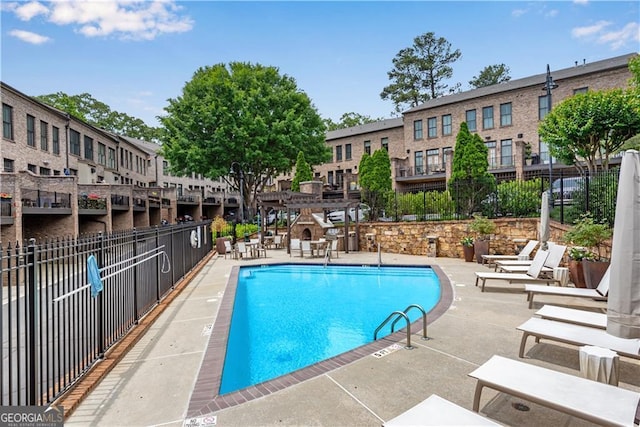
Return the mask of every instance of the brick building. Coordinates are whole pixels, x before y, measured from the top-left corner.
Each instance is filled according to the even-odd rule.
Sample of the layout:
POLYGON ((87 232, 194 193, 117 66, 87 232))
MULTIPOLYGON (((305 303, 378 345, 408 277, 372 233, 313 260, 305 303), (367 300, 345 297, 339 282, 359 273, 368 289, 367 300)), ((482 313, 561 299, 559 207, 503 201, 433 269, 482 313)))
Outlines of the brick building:
MULTIPOLYGON (((471 90, 437 98, 404 112, 402 118, 391 119, 355 127, 328 132, 326 141, 333 151, 333 157, 330 162, 314 167, 316 178, 326 182, 325 197, 328 191, 356 196, 357 166, 364 152, 372 152, 383 147, 388 150, 392 165, 392 181, 395 189, 406 190, 428 183, 444 183, 449 178, 455 138, 462 122, 467 122, 470 130, 479 134, 488 146, 490 171, 502 179, 523 178, 549 168, 549 155, 546 145, 539 138, 537 130, 548 109, 546 93, 543 89, 547 77, 544 73, 487 87, 471 90), (525 144, 531 148, 531 159, 524 159, 525 144)), ((591 63, 577 64, 573 67, 550 72, 557 87, 552 92, 552 101, 554 105, 566 98, 584 91, 627 87, 631 74, 628 68, 628 60, 638 54, 634 53, 591 63)), ((559 163, 553 168, 564 168, 559 163)))
POLYGON ((237 198, 230 197, 228 186, 223 180, 213 181, 200 176, 174 177, 168 171, 167 164, 159 152, 159 145, 113 134, 93 126, 36 100, 1 82, 3 134, 0 150, 3 166, 0 176, 0 242, 14 242, 29 238, 43 239, 101 231, 107 232, 158 225, 165 220, 170 223, 188 215, 195 219, 223 215, 225 209, 237 209, 237 198), (235 205, 225 206, 225 199, 236 199, 235 205))

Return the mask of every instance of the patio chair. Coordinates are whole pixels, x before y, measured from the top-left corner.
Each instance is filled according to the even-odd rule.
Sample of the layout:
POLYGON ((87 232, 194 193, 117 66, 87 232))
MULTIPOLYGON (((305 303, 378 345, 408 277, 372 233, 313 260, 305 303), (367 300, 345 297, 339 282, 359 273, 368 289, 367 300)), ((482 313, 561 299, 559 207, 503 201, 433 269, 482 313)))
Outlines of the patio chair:
POLYGON ((506 260, 508 259, 517 260, 525 256, 530 256, 534 249, 538 245, 539 241, 535 240, 531 240, 527 242, 527 243, 517 255, 482 255, 482 264, 493 264, 497 260, 506 260))
POLYGON ((525 284, 525 290, 529 304, 529 308, 533 308, 533 304, 534 296, 538 294, 545 295, 561 296, 577 298, 589 298, 597 300, 607 300, 609 288, 610 269, 607 269, 597 288, 593 289, 585 288, 579 288, 552 286, 546 286, 531 284, 525 284))
POLYGON ((548 256, 548 251, 540 249, 537 252, 531 265, 526 273, 513 273, 491 272, 476 272, 476 277, 475 286, 478 286, 480 280, 482 285, 481 290, 483 293, 486 280, 505 280, 511 283, 547 283, 547 284, 558 281, 552 278, 541 277, 543 265, 548 256))
POLYGON ((280 235, 275 235, 273 240, 274 248, 278 249, 282 248, 282 236, 280 235))
MULTIPOLYGON (((549 254, 543 266, 542 273, 553 273, 553 270, 559 266, 565 254, 567 246, 554 244, 550 246, 549 251, 548 249, 549 254)), ((515 273, 516 272, 526 272, 532 261, 524 261, 522 265, 518 264, 519 265, 503 264, 499 260, 496 264, 496 269, 505 272, 515 273)))
POLYGON ((602 329, 606 329, 607 321, 607 315, 604 313, 600 313, 586 310, 569 308, 560 306, 550 305, 544 305, 542 308, 535 312, 536 315, 543 319, 553 320, 563 322, 602 329))
POLYGON ((339 257, 338 250, 338 240, 336 239, 332 239, 330 245, 328 248, 328 249, 330 252, 330 257, 332 257, 335 255, 336 259, 337 258, 339 257))
POLYGON ((306 240, 302 240, 300 249, 301 257, 304 257, 305 253, 309 253, 309 257, 313 257, 313 250, 312 250, 310 241, 306 240))
POLYGON ((295 250, 296 253, 300 252, 301 248, 301 240, 299 239, 292 239, 290 240, 290 244, 289 253, 291 257, 295 250))
POLYGON ((598 425, 633 426, 636 415, 636 409, 640 400, 640 393, 626 389, 507 358, 495 355, 468 375, 477 380, 473 405, 473 410, 478 413, 482 389, 486 387, 539 404, 598 425))
POLYGON ((458 405, 437 395, 433 394, 431 396, 420 403, 394 418, 384 423, 383 427, 435 426, 501 426, 491 420, 458 405))
POLYGON ((236 243, 237 254, 241 257, 241 258, 246 259, 250 258, 251 256, 249 249, 246 244, 245 242, 240 242, 240 241, 236 243))
POLYGON ((238 255, 236 250, 232 247, 231 242, 227 240, 224 241, 225 252, 224 256, 226 260, 227 255, 228 255, 234 259, 237 259, 238 255))
POLYGON ((606 330, 563 322, 533 317, 528 320, 515 329, 523 331, 519 352, 519 357, 524 357, 524 352, 526 345, 527 338, 531 336, 535 337, 537 343, 541 339, 546 339, 567 344, 579 346, 583 346, 587 345, 600 347, 617 352, 620 356, 624 356, 635 359, 640 359, 640 339, 627 339, 621 338, 608 334, 606 330))

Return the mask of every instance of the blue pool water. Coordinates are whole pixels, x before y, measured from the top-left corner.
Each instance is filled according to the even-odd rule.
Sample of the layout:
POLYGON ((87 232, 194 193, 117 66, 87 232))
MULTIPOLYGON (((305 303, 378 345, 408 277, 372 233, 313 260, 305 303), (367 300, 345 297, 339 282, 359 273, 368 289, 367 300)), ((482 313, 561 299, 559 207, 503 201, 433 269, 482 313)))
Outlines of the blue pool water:
MULTIPOLYGON (((440 297, 440 284, 436 273, 429 267, 388 267, 300 265, 249 266, 240 268, 237 288, 220 390, 220 394, 232 392, 279 376, 337 355, 372 341, 375 329, 394 311, 401 310, 412 304, 418 304, 428 312, 435 306, 440 297)), ((415 309, 408 312, 412 322, 422 317, 420 311, 415 309)), ((379 338, 390 334, 390 325, 378 332, 379 338)), ((402 320, 396 326, 396 331, 406 326, 402 320)))

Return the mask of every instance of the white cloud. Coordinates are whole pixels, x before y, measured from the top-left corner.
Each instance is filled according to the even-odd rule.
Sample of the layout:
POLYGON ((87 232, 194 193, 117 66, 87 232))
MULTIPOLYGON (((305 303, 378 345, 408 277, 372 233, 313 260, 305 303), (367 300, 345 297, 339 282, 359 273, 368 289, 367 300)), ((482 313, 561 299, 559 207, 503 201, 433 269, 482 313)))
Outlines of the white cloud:
POLYGON ((625 46, 629 42, 635 43, 636 47, 640 41, 640 25, 636 22, 630 22, 624 26, 621 30, 606 32, 598 37, 598 42, 604 44, 610 44, 613 50, 617 50, 625 46))
POLYGON ((40 15, 48 15, 48 8, 42 4, 36 1, 32 1, 25 4, 21 4, 17 6, 13 9, 15 14, 20 20, 25 21, 29 21, 34 17, 40 15))
POLYGON ((35 1, 22 5, 14 5, 5 8, 11 10, 21 19, 27 21, 38 15, 45 15, 49 22, 62 26, 73 26, 76 32, 87 37, 101 37, 114 36, 122 39, 145 40, 151 40, 162 34, 186 32, 193 28, 194 22, 189 16, 179 14, 182 8, 172 0, 155 0, 151 1, 131 0, 70 0, 48 2, 45 7, 42 3, 35 1))
POLYGON ((571 33, 574 38, 588 37, 603 31, 605 27, 611 25, 612 23, 608 21, 599 21, 593 25, 582 27, 577 27, 572 29, 571 33))
POLYGON ((574 5, 575 4, 582 5, 587 5, 589 2, 589 0, 573 0, 574 5))
POLYGON ((51 40, 49 37, 43 36, 32 32, 20 30, 11 30, 8 34, 19 39, 25 42, 38 45, 45 43, 51 40))
POLYGON ((521 16, 527 13, 528 11, 525 9, 514 9, 512 12, 512 16, 516 17, 516 18, 521 16))
POLYGON ((546 12, 545 16, 548 17, 552 18, 557 16, 559 13, 560 12, 556 9, 552 9, 547 12, 546 12))
POLYGON ((595 40, 599 44, 609 44, 612 50, 617 50, 625 46, 630 43, 634 43, 636 47, 640 41, 640 24, 637 22, 630 22, 620 29, 616 30, 607 30, 613 24, 608 21, 600 21, 591 26, 579 27, 572 29, 571 33, 574 38, 583 38, 595 40))

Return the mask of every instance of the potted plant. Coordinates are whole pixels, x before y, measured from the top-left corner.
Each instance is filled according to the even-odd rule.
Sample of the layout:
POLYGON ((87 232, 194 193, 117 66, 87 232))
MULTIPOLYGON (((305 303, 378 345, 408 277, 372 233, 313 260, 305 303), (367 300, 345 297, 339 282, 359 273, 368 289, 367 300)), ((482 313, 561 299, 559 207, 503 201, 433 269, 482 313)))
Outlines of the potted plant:
POLYGON ((530 143, 526 142, 524 145, 524 154, 525 164, 529 167, 532 163, 532 147, 530 143))
POLYGON ((564 240, 569 243, 576 246, 569 249, 569 269, 572 280, 576 287, 596 288, 610 264, 609 259, 602 256, 602 245, 612 237, 612 231, 608 225, 604 223, 596 223, 592 217, 587 213, 574 223, 573 227, 565 233, 564 240), (594 247, 596 251, 592 251, 594 247))
POLYGON ((472 262, 474 257, 474 241, 473 237, 468 236, 461 238, 460 242, 463 248, 463 251, 465 262, 472 262))
POLYGON ((484 216, 475 214, 473 220, 469 225, 469 230, 475 233, 477 237, 474 242, 474 251, 477 263, 482 263, 482 255, 486 255, 489 254, 489 245, 490 235, 494 233, 496 228, 495 223, 484 216))

